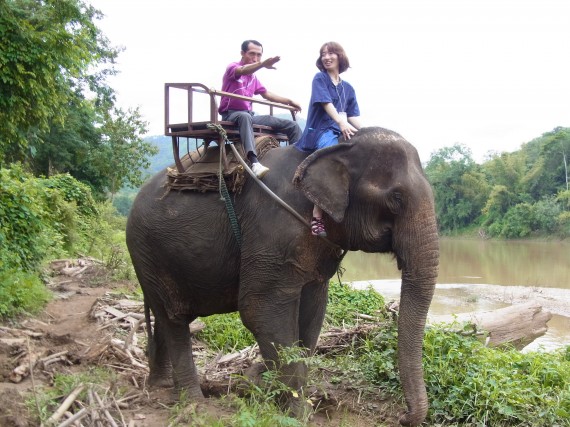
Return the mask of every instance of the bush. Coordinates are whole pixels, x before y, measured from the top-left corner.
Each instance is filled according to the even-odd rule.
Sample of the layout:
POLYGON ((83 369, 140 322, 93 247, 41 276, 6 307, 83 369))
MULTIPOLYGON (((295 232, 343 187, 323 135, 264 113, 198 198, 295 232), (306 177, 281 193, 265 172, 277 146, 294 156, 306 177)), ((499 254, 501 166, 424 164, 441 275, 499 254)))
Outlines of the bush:
POLYGON ((512 238, 518 238, 527 237, 532 232, 533 218, 534 215, 533 206, 527 203, 520 203, 509 209, 502 221, 502 226, 500 234, 501 237, 512 238))
POLYGON ((45 187, 58 190, 62 195, 64 200, 77 206, 79 215, 83 217, 97 217, 98 212, 90 187, 74 178, 68 174, 58 174, 42 180, 42 183, 45 187))
POLYGON ((334 326, 346 324, 355 324, 357 319, 355 314, 360 313, 370 315, 376 315, 385 313, 384 307, 385 303, 384 298, 376 291, 371 286, 364 290, 357 290, 346 284, 335 282, 330 282, 327 309, 327 322, 334 326))
POLYGON ((559 204, 553 196, 549 198, 546 198, 535 203, 533 207, 533 226, 535 230, 551 234, 556 232, 558 227, 558 223, 557 219, 562 211, 560 202, 559 204))
POLYGON ((38 312, 51 298, 51 294, 37 276, 30 273, 13 270, 0 271, 0 317, 4 319, 27 313, 34 314, 38 312))
POLYGON ((50 193, 31 175, 27 173, 19 165, 15 165, 10 169, 0 169, 0 271, 12 269, 28 271, 34 271, 47 254, 61 242, 63 237, 53 222, 53 216, 47 208, 46 203, 48 199, 57 200, 56 196, 50 193))
POLYGON ((471 422, 475 425, 525 425, 542 426, 565 425, 562 421, 570 418, 570 391, 567 386, 570 380, 570 364, 566 357, 568 349, 552 353, 522 353, 516 350, 499 350, 485 347, 479 340, 444 331, 438 328, 431 328, 426 332, 424 365, 428 391, 431 400, 430 419, 434 422, 444 422, 448 420, 463 423, 471 422))
POLYGON ((208 346, 217 351, 229 352, 255 344, 255 339, 253 336, 242 323, 238 313, 228 313, 205 317, 200 319, 206 324, 206 328, 199 332, 196 337, 205 342, 208 346))
MULTIPOLYGON (((9 169, 0 169, 0 270, 19 269, 32 272, 36 270, 44 259, 60 257, 80 252, 88 253, 93 249, 95 242, 107 237, 110 231, 108 227, 104 230, 102 217, 92 196, 90 188, 67 174, 55 175, 49 178, 36 178, 25 172, 20 165, 15 164, 9 169)), ((105 241, 100 246, 109 247, 109 242, 105 241)))

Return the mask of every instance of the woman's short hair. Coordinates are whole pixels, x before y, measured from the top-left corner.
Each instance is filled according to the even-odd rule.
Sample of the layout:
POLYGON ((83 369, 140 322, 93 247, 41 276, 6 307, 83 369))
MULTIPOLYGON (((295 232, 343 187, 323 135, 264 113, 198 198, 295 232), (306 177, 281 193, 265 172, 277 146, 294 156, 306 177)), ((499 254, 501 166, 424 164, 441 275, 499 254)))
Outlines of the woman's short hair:
POLYGON ((349 60, 343 48, 339 43, 331 41, 323 44, 319 51, 319 56, 316 62, 316 65, 319 70, 324 71, 325 69, 321 57, 322 53, 325 49, 333 53, 337 54, 339 63, 339 73, 342 73, 347 70, 350 66, 349 60))

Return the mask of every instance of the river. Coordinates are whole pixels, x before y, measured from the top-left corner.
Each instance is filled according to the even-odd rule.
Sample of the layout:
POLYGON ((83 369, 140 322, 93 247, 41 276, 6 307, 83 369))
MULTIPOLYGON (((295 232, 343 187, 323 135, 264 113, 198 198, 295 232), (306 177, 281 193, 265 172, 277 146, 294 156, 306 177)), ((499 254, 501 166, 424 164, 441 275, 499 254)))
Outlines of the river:
MULTIPOLYGON (((545 308, 554 314, 548 323, 549 331, 528 346, 527 351, 541 348, 550 349, 570 344, 570 243, 555 241, 497 241, 470 239, 442 238, 440 242, 440 269, 434 298, 430 310, 431 315, 462 313, 466 312, 492 310, 529 299, 539 299, 545 308)), ((360 252, 349 252, 341 264, 345 270, 341 280, 351 283, 359 289, 371 285, 388 300, 399 298, 400 274, 391 255, 382 254, 368 254, 360 252)))

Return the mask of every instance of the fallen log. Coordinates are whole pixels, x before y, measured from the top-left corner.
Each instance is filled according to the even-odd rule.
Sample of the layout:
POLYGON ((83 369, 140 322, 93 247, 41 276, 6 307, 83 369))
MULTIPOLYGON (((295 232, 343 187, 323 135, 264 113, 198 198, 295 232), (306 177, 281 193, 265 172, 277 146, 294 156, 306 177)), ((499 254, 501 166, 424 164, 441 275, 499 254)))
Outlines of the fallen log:
POLYGON ((548 331, 547 323, 552 317, 551 313, 543 308, 538 302, 531 301, 523 304, 519 304, 491 311, 463 313, 455 315, 443 315, 429 316, 428 322, 432 324, 443 323, 467 325, 457 332, 462 332, 471 329, 473 334, 484 336, 486 346, 497 347, 510 345, 520 350, 548 331))

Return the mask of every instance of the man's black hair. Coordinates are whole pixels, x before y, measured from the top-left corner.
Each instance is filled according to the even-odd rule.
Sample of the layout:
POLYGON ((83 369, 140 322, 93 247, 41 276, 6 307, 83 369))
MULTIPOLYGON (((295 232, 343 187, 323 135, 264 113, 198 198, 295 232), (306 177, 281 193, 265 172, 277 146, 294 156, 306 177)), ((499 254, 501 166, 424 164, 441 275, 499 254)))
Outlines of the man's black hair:
POLYGON ((256 40, 246 40, 242 43, 241 47, 241 51, 243 52, 247 52, 249 44, 251 43, 258 46, 262 48, 262 52, 263 51, 263 47, 261 43, 256 40))

